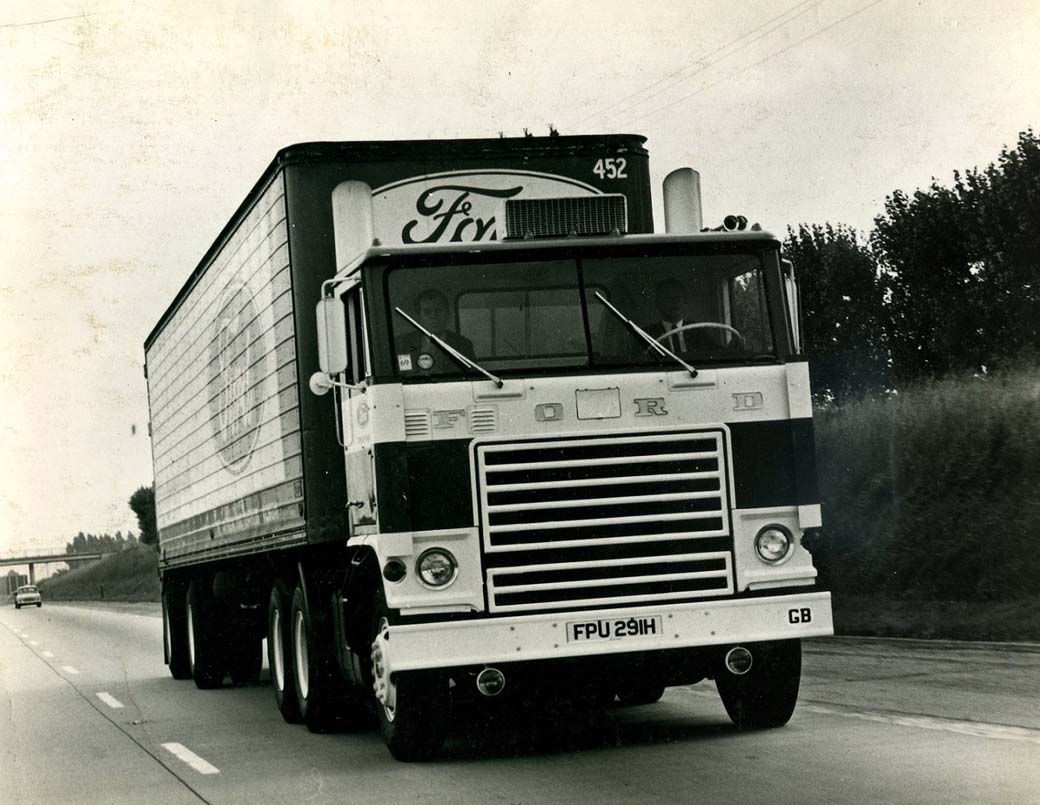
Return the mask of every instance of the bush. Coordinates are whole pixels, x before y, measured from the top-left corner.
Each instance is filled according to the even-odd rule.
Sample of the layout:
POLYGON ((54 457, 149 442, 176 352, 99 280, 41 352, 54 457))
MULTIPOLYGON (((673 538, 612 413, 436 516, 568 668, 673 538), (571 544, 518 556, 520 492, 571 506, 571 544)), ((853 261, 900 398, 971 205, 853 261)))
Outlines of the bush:
POLYGON ((808 540, 824 581, 837 591, 883 594, 906 599, 975 600, 1012 600, 1035 592, 1035 580, 1040 577, 1040 555, 1032 547, 1040 518, 1040 372, 1035 367, 986 376, 967 376, 914 387, 897 395, 857 402, 818 413, 817 444, 824 528, 808 540))

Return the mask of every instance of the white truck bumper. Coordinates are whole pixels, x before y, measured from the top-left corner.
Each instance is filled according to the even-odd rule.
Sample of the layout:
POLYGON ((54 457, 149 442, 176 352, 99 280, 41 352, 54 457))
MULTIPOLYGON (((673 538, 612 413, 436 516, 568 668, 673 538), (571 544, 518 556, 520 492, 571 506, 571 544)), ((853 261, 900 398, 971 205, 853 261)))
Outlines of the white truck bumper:
POLYGON ((550 659, 580 657, 833 635, 833 624, 829 592, 817 592, 747 599, 633 607, 580 612, 569 612, 448 622, 390 626, 386 648, 388 672, 550 659))

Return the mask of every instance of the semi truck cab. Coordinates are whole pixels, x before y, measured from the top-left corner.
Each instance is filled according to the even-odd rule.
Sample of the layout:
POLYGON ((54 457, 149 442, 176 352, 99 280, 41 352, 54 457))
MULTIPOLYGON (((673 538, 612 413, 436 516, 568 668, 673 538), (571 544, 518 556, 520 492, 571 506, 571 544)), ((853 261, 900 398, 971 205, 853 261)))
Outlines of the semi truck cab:
MULTIPOLYGON (((623 205, 599 198, 523 201, 519 212, 507 201, 498 220, 517 222, 492 243, 369 247, 352 258, 326 288, 317 310, 322 368, 310 385, 319 394, 332 389, 345 458, 352 549, 378 572, 379 629, 344 639, 363 658, 368 657, 385 733, 428 733, 434 691, 469 678, 487 698, 556 681, 640 702, 658 697, 665 687, 717 676, 726 708, 741 726, 774 726, 789 719, 798 692, 799 638, 832 634, 829 594, 815 589, 816 570, 800 538, 819 523, 807 365, 798 350, 794 277, 773 235, 758 230, 627 236, 623 205)), ((351 593, 344 620, 356 620, 370 595, 351 593)), ((336 221, 368 233, 363 206, 336 221)))

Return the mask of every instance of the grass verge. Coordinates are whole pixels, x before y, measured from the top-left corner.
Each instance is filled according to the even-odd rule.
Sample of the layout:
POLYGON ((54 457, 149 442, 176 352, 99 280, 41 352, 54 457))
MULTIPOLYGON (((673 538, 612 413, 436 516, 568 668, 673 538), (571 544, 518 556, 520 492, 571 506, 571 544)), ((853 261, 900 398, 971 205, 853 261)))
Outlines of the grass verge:
POLYGON ((135 548, 107 555, 99 561, 41 581, 39 585, 45 600, 85 601, 94 600, 137 602, 143 601, 156 602, 160 601, 160 588, 157 572, 157 554, 150 546, 139 546, 135 548))

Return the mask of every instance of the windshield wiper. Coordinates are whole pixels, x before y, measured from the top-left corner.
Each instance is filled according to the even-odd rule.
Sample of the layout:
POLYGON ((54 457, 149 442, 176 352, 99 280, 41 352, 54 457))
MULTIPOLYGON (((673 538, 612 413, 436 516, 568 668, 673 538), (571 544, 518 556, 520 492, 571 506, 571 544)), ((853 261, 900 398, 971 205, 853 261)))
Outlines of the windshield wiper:
POLYGON ((692 366, 684 361, 680 357, 657 341, 622 313, 605 298, 598 290, 595 295, 616 317, 629 327, 630 331, 645 342, 660 356, 668 356, 687 370, 692 378, 697 377, 698 371, 692 366))
POLYGON ((399 307, 393 309, 437 345, 457 362, 466 368, 477 370, 493 382, 501 389, 504 384, 502 380, 456 350, 442 339, 424 327, 399 307))

